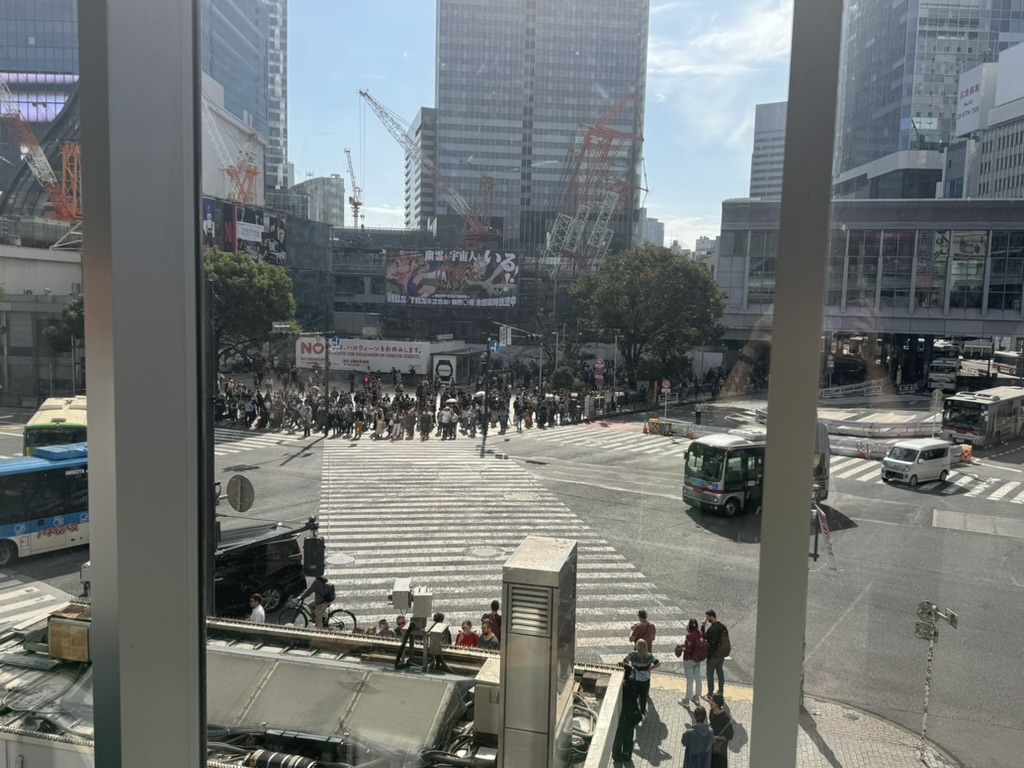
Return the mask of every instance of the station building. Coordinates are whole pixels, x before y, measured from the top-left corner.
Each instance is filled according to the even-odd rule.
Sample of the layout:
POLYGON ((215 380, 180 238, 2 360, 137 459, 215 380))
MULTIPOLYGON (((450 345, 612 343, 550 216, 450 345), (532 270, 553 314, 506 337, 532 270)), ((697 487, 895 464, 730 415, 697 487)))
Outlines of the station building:
MULTIPOLYGON (((851 352, 878 364, 895 380, 899 370, 903 383, 921 378, 931 359, 933 341, 944 338, 1008 338, 1014 350, 1020 349, 1024 290, 1024 200, 834 200, 829 243, 822 243, 822 257, 828 259, 822 350, 822 370, 829 353, 851 352)), ((756 199, 732 199, 724 202, 716 279, 728 296, 723 320, 726 346, 734 357, 752 339, 758 340, 767 355, 771 337, 758 329, 767 328, 773 310, 780 202, 756 199)))

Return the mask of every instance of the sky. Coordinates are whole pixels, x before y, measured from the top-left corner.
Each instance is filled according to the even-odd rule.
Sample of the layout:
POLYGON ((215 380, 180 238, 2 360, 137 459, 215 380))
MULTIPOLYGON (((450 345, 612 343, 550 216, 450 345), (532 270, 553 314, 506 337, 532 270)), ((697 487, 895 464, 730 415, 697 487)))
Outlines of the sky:
MULTIPOLYGON (((748 196, 755 104, 787 100, 792 0, 651 0, 644 152, 645 192, 641 194, 649 215, 664 222, 666 245, 677 239, 683 247, 693 247, 697 236, 718 236, 722 200, 748 196)), ((434 106, 436 4, 430 0, 389 0, 383 3, 360 3, 349 0, 290 0, 288 14, 289 159, 295 164, 295 180, 338 173, 346 177, 346 194, 350 193, 344 149, 351 149, 367 227, 403 227, 404 152, 357 93, 362 88, 410 123, 421 106, 434 106)))

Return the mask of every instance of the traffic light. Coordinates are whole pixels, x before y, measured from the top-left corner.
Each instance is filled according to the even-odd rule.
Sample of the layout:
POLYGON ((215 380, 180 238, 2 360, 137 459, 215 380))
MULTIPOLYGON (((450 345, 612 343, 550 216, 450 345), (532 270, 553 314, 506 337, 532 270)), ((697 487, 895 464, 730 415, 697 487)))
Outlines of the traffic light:
POLYGON ((304 540, 303 545, 303 569, 306 576, 315 577, 322 576, 325 571, 325 540, 320 537, 311 537, 304 540))

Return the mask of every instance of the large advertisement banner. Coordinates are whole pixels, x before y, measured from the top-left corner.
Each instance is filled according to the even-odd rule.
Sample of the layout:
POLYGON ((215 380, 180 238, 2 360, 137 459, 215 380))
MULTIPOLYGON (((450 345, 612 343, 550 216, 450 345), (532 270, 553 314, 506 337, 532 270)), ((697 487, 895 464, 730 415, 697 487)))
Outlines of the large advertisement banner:
MULTIPOLYGON (((393 367, 404 374, 411 368, 418 374, 428 374, 430 361, 430 342, 407 342, 384 340, 338 339, 336 345, 329 339, 331 370, 352 370, 388 373, 393 367)), ((296 365, 301 368, 323 367, 325 358, 323 337, 303 336, 296 341, 296 365)))
POLYGON ((277 265, 284 265, 287 261, 285 237, 286 233, 286 224, 284 215, 249 206, 243 206, 233 203, 203 198, 202 239, 204 249, 214 247, 230 252, 246 252, 255 260, 277 265))
POLYGON ((516 305, 518 291, 519 267, 516 253, 496 251, 435 250, 389 251, 386 275, 387 281, 387 303, 440 306, 512 307, 516 305))

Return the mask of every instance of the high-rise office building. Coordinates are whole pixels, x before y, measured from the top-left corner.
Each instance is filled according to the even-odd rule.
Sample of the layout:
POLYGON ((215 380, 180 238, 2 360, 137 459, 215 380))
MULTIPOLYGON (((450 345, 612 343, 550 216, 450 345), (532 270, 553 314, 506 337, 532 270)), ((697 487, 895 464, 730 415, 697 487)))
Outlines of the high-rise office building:
POLYGON ((784 160, 787 102, 777 102, 756 105, 749 196, 753 198, 780 198, 782 191, 782 177, 784 160))
POLYGON ((647 217, 645 211, 641 208, 641 213, 643 217, 641 221, 639 245, 651 245, 660 247, 664 247, 664 223, 655 218, 647 217))
MULTIPOLYGON (((492 214, 503 219, 505 245, 518 248, 543 247, 547 231, 560 208, 580 149, 581 125, 593 126, 619 106, 608 126, 626 134, 642 135, 650 0, 566 0, 557 4, 532 0, 508 0, 498 4, 476 0, 438 0, 436 73, 437 157, 440 171, 468 202, 479 196, 482 175, 494 178, 492 214)), ((640 141, 628 141, 611 158, 612 168, 627 182, 612 223, 617 234, 611 249, 630 245, 635 230, 638 202, 635 176, 640 157, 640 141)), ((438 212, 449 212, 442 198, 437 198, 438 212)))
POLYGON ((268 0, 269 20, 269 33, 267 49, 268 115, 268 129, 265 165, 265 187, 273 189, 288 189, 292 184, 288 162, 287 107, 288 103, 287 74, 287 20, 288 0, 268 0))
POLYGON ((345 227, 345 210, 346 200, 344 179, 338 174, 333 174, 328 177, 318 177, 307 179, 291 187, 289 192, 305 196, 308 200, 307 218, 337 227, 345 227))
MULTIPOLYGON (((411 229, 424 229, 428 227, 430 217, 436 214, 436 184, 433 175, 423 172, 422 165, 407 152, 405 159, 405 178, 404 193, 405 227, 411 229)), ((420 153, 436 164, 437 118, 437 110, 429 107, 421 107, 408 131, 408 136, 415 144, 420 153)))
POLYGON ((892 2, 847 3, 842 56, 843 71, 837 128, 835 192, 837 196, 867 198, 934 198, 942 175, 942 149, 953 138, 959 74, 980 64, 995 61, 1002 50, 1024 39, 1024 0, 896 0, 892 2))
POLYGON ((277 0, 268 3, 263 0, 201 0, 201 69, 224 87, 224 108, 262 136, 269 137, 269 118, 268 57, 271 17, 278 4, 277 0))

